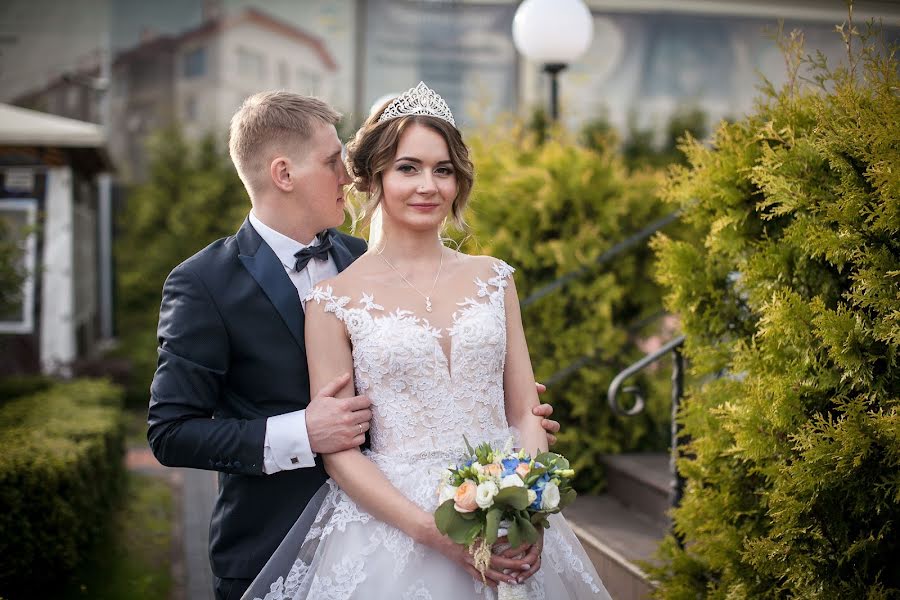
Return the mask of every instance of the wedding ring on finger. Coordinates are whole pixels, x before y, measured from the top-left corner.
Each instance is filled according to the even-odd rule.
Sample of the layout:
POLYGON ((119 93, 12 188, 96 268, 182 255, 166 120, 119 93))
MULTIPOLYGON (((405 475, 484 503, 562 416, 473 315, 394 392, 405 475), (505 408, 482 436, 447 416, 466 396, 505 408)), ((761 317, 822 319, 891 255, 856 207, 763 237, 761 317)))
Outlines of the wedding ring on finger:
POLYGON ((362 423, 358 423, 359 431, 361 435, 363 432, 363 427, 362 423))

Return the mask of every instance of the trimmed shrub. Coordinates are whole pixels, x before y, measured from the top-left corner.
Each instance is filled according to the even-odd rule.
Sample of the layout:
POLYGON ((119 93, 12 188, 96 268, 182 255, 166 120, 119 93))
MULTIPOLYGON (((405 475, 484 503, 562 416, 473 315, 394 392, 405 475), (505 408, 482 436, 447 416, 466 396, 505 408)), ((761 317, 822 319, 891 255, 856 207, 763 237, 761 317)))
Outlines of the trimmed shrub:
POLYGON ((32 395, 9 401, 0 408, 0 530, 0 595, 10 598, 30 598, 64 582, 107 525, 123 483, 123 427, 120 389, 102 380, 77 380, 70 383, 60 383, 32 395))
POLYGON ((540 137, 506 132, 469 139, 477 171, 475 194, 468 219, 475 235, 464 244, 467 251, 501 257, 517 269, 515 280, 521 300, 563 275, 588 266, 587 272, 522 310, 535 376, 544 382, 585 358, 589 361, 551 385, 546 396, 562 426, 558 450, 568 455, 578 473, 576 484, 580 491, 598 491, 604 482, 598 455, 631 450, 661 450, 668 447, 669 406, 666 373, 645 373, 635 379, 650 393, 647 412, 626 420, 612 414, 606 403, 606 389, 615 374, 643 355, 636 342, 658 330, 658 321, 648 328, 639 324, 661 314, 661 290, 649 275, 655 258, 645 242, 600 266, 590 267, 603 253, 664 214, 667 210, 654 194, 662 178, 654 170, 629 173, 620 157, 606 145, 586 149, 555 133, 540 144, 540 137), (654 389, 658 381, 665 387, 654 389))
POLYGON ((0 404, 6 401, 32 394, 47 389, 53 384, 53 380, 48 377, 40 375, 16 375, 0 378, 0 404))
POLYGON ((689 140, 684 146, 690 167, 675 169, 664 190, 665 199, 678 206, 695 233, 683 241, 658 238, 659 279, 669 289, 667 305, 682 317, 692 371, 702 383, 690 387, 680 418, 691 440, 679 465, 689 484, 682 504, 674 513, 675 528, 687 541, 683 549, 668 538, 660 552, 666 563, 653 571, 660 598, 884 598, 900 596, 900 224, 900 77, 893 53, 859 38, 851 25, 841 29, 848 47, 863 44, 844 67, 830 69, 821 61, 809 65, 818 88, 800 89, 801 38, 794 33, 787 45, 791 76, 783 91, 770 90, 753 115, 718 129, 711 149, 689 140))

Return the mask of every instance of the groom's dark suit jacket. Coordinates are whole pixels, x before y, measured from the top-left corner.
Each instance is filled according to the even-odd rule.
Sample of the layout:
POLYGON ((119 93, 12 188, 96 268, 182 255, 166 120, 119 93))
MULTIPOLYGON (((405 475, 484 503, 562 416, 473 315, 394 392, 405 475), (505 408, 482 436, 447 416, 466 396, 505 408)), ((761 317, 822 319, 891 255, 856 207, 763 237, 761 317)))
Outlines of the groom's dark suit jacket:
MULTIPOLYGON (((306 348, 304 342, 304 317, 297 291, 280 261, 247 220, 236 235, 215 242, 174 269, 164 284, 158 331, 158 367, 151 387, 148 438, 155 456, 164 465, 219 471, 219 490, 210 525, 210 552, 213 574, 225 578, 254 578, 298 517, 308 501, 327 478, 319 458, 316 466, 266 475, 262 471, 266 417, 306 408, 310 398, 306 348)), ((364 241, 334 231, 331 255, 340 272, 365 251, 364 241)))

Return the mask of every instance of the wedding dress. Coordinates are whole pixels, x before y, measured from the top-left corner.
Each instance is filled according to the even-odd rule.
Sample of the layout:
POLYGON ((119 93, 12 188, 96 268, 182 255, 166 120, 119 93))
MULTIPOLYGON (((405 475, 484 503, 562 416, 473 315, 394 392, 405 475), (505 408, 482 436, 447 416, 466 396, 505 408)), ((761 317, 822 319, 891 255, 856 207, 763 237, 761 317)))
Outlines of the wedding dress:
MULTIPOLYGON (((364 454, 377 465, 396 488, 423 509, 433 513, 438 503, 437 489, 441 471, 457 463, 464 450, 464 434, 473 445, 485 441, 502 446, 512 433, 505 418, 503 380, 506 343, 504 292, 513 269, 498 260, 486 282, 476 277, 469 296, 462 300, 447 331, 432 326, 428 320, 403 309, 388 310, 370 293, 355 300, 334 294, 331 287, 313 287, 305 301, 321 303, 343 323, 351 339, 355 381, 358 393, 368 395, 372 402, 371 447, 364 454), (446 334, 450 339, 449 361, 439 342, 446 334)), ((341 600, 354 599, 425 600, 494 599, 497 593, 436 551, 419 544, 399 530, 368 515, 332 481, 328 480, 245 595, 256 600, 341 600)), ((545 531, 541 568, 524 583, 530 599, 610 598, 586 554, 561 514, 550 516, 550 528, 545 531)))

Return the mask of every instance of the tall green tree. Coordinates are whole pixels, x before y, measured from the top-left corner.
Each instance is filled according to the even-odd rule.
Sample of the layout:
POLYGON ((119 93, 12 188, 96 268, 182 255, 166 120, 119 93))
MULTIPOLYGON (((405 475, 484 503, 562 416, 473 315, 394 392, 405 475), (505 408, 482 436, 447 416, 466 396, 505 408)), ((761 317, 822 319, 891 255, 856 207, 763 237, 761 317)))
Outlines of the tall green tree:
POLYGON ((118 298, 118 322, 123 342, 123 352, 133 361, 134 381, 129 390, 129 400, 134 403, 146 402, 150 381, 155 370, 156 356, 155 332, 163 284, 168 273, 181 262, 217 239, 235 233, 249 210, 249 199, 228 156, 210 136, 195 144, 185 140, 178 129, 169 129, 154 136, 149 145, 151 165, 147 181, 129 190, 120 220, 116 251, 118 298))
POLYGON ((675 529, 686 539, 682 548, 669 538, 661 549, 665 564, 654 571, 661 598, 884 598, 900 596, 900 224, 900 80, 894 49, 886 49, 848 24, 840 29, 849 52, 846 65, 830 69, 821 58, 804 62, 801 36, 795 33, 785 43, 790 70, 787 86, 777 91, 771 87, 751 116, 718 128, 710 148, 689 139, 684 146, 690 166, 675 169, 663 190, 665 199, 681 209, 694 234, 681 241, 660 237, 658 279, 668 288, 667 305, 682 317, 691 367, 700 384, 691 386, 680 418, 690 439, 679 467, 689 482, 682 505, 674 512, 675 529), (814 87, 802 86, 801 69, 810 72, 814 87))

